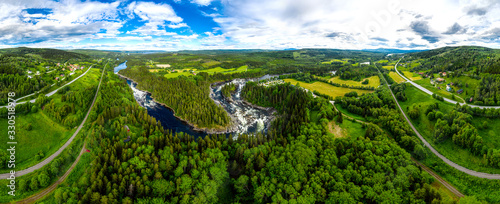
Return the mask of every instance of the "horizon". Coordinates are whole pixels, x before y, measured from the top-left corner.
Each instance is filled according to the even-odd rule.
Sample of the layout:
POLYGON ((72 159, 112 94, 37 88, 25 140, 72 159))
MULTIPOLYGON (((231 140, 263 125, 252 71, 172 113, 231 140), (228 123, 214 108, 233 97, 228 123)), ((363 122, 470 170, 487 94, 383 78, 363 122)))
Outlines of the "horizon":
POLYGON ((272 2, 243 0, 234 1, 218 0, 122 1, 89 1, 71 0, 55 1, 45 0, 40 2, 28 0, 20 1, 9 0, 0 3, 0 8, 4 11, 0 16, 0 48, 26 47, 35 48, 116 50, 139 51, 226 50, 258 49, 269 50, 302 49, 330 49, 353 50, 377 49, 426 50, 450 46, 478 46, 500 49, 500 17, 494 13, 500 13, 500 3, 492 0, 474 1, 455 1, 447 0, 420 2, 410 2, 394 0, 386 0, 379 2, 356 0, 351 2, 318 0, 299 2, 292 0, 281 0, 272 2))

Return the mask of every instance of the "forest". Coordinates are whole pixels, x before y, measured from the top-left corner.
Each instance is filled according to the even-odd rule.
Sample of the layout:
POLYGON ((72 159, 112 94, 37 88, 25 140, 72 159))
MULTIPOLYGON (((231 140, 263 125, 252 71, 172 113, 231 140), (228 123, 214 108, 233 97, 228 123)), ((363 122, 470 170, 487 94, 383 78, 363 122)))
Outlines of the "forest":
MULTIPOLYGON (((259 203, 278 202, 311 203, 321 202, 330 203, 378 203, 382 202, 401 203, 415 202, 438 203, 444 198, 430 185, 434 179, 413 164, 408 153, 386 137, 385 133, 369 127, 366 135, 355 140, 347 139, 333 139, 320 124, 308 123, 302 110, 296 113, 303 121, 298 123, 293 134, 283 135, 276 131, 271 131, 267 134, 233 136, 227 137, 214 135, 196 139, 191 136, 166 131, 138 105, 123 99, 124 81, 115 76, 109 74, 98 103, 97 117, 90 131, 89 145, 92 150, 91 163, 74 184, 59 187, 52 196, 53 201, 61 203, 231 203, 259 203), (134 132, 128 133, 123 125, 128 125, 134 132), (122 141, 129 134, 133 140, 127 142, 122 141)), ((252 88, 247 88, 247 100, 263 105, 273 106, 282 113, 304 105, 311 109, 325 109, 327 102, 320 98, 314 99, 303 90, 285 84, 269 89, 249 83, 252 88), (271 97, 264 97, 269 93, 274 93, 271 97)))

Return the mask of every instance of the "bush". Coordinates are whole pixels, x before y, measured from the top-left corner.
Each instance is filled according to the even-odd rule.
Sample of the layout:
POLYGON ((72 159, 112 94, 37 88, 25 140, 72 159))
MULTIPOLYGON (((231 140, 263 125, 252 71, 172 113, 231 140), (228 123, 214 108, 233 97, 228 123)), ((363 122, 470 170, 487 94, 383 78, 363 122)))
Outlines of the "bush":
POLYGON ((364 84, 369 84, 369 80, 367 79, 366 79, 361 83, 364 84))

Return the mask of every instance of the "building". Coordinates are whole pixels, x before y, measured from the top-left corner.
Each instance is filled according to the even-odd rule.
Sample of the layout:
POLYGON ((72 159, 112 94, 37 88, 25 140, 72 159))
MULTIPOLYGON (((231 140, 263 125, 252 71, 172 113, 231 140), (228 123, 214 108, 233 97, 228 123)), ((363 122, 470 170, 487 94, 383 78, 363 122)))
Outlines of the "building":
POLYGON ((442 76, 447 76, 447 73, 446 72, 442 72, 442 76))
POLYGON ((435 81, 439 83, 445 82, 446 81, 442 78, 437 78, 435 81))
POLYGON ((370 65, 370 62, 362 62, 364 63, 360 63, 360 65, 370 65))
POLYGON ((461 89, 457 91, 457 94, 459 94, 463 93, 463 89, 461 89))
POLYGON ((451 84, 447 84, 446 86, 446 90, 449 92, 453 91, 452 90, 451 86, 449 85, 451 84))

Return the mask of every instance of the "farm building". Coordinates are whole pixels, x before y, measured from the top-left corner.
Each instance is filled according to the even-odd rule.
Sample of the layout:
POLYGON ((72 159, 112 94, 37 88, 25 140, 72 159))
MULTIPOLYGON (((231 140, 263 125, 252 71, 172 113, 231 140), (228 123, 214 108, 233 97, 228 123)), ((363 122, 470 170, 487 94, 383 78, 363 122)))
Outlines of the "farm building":
POLYGON ((461 89, 457 91, 457 94, 459 94, 463 93, 463 89, 461 89))

